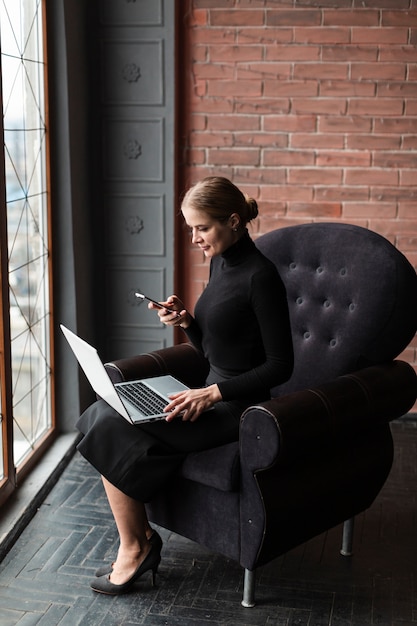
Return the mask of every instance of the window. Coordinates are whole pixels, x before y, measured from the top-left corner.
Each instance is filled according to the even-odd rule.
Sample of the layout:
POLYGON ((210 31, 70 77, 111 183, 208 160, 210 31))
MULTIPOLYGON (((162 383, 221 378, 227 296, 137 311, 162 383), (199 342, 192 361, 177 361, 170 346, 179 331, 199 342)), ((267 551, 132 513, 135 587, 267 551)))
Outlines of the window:
POLYGON ((2 301, 1 330, 0 344, 2 348, 0 357, 2 430, 0 480, 0 502, 15 486, 15 475, 24 474, 37 459, 49 441, 54 429, 53 417, 51 321, 51 275, 48 155, 46 77, 46 58, 44 30, 44 0, 0 0, 1 63, 4 154, 1 159, 0 190, 5 188, 5 194, 0 193, 2 227, 0 232, 2 301))

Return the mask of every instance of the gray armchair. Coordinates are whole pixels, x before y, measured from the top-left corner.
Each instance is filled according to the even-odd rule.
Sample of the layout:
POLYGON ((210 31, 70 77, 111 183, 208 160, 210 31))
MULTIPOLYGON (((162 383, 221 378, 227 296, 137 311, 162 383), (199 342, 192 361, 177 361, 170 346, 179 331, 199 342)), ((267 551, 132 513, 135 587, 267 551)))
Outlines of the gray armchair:
MULTIPOLYGON (((389 422, 409 411, 417 398, 417 378, 412 367, 396 358, 411 341, 417 329, 417 275, 405 257, 384 238, 366 229, 339 223, 322 223, 289 227, 263 235, 255 243, 277 266, 287 290, 295 354, 294 374, 287 383, 272 390, 272 400, 247 409, 242 416, 239 442, 202 452, 189 454, 169 487, 146 505, 151 521, 195 541, 240 563, 245 569, 243 606, 254 606, 255 570, 294 547, 343 522, 342 554, 351 554, 353 518, 372 504, 390 472, 393 456, 393 444, 389 422)), ((189 344, 185 343, 148 354, 105 364, 114 382, 170 372, 191 386, 202 385, 208 368, 204 358, 189 344)))

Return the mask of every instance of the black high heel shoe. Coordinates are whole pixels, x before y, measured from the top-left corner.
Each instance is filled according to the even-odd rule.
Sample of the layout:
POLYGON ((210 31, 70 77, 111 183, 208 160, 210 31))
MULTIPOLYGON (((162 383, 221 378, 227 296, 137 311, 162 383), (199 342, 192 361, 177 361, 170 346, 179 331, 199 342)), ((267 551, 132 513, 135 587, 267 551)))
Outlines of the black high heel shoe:
MULTIPOLYGON (((155 545, 157 550, 161 552, 163 544, 162 538, 156 530, 154 530, 151 536, 148 540, 151 545, 155 545)), ((100 577, 107 574, 111 574, 113 570, 113 563, 109 565, 108 564, 101 567, 96 570, 95 575, 96 577, 100 577)))
POLYGON ((110 595, 119 595, 127 592, 140 577, 148 571, 152 571, 152 585, 155 586, 155 580, 158 568, 161 560, 160 551, 153 545, 151 545, 151 549, 145 558, 132 575, 125 583, 118 585, 111 582, 109 574, 104 574, 103 576, 95 578, 90 584, 92 589, 97 592, 110 595))

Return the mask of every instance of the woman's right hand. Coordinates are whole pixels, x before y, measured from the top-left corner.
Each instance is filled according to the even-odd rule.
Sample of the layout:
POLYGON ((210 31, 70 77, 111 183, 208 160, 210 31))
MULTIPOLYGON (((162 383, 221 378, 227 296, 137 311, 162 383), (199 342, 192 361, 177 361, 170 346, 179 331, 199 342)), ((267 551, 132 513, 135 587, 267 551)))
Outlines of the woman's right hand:
POLYGON ((161 322, 168 326, 181 326, 182 328, 186 328, 190 325, 192 317, 185 308, 181 300, 176 295, 170 295, 166 301, 159 302, 163 306, 168 308, 159 308, 153 303, 149 301, 148 308, 151 309, 156 309, 161 322))

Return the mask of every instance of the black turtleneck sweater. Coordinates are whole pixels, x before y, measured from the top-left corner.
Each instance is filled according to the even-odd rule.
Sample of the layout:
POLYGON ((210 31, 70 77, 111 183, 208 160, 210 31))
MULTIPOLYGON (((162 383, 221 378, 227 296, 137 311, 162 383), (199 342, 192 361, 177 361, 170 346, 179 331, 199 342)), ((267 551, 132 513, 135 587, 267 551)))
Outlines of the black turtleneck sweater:
POLYGON ((209 283, 196 304, 195 317, 186 331, 188 338, 203 352, 212 367, 207 383, 217 382, 224 401, 268 397, 270 389, 286 381, 292 372, 293 358, 291 334, 285 289, 274 264, 260 252, 246 232, 239 240, 222 254, 211 258, 209 283))

